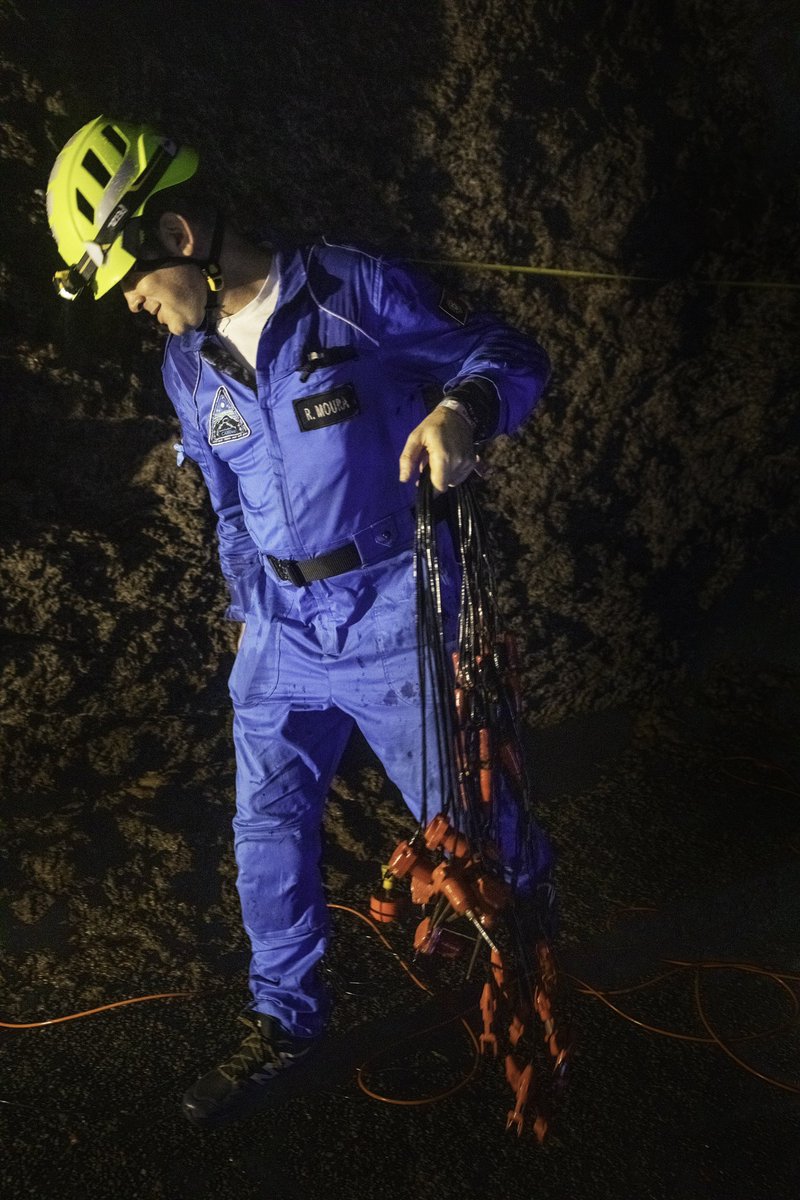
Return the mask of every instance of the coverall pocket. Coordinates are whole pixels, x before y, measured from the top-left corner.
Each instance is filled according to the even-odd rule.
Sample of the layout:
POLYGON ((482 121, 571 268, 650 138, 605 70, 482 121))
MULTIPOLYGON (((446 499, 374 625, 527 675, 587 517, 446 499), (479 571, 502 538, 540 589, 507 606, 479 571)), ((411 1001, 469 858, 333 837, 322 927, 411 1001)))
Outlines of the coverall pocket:
POLYGON ((229 678, 229 689, 234 705, 242 706, 259 702, 268 698, 275 692, 279 678, 281 626, 279 620, 259 621, 251 618, 246 625, 245 633, 229 678))

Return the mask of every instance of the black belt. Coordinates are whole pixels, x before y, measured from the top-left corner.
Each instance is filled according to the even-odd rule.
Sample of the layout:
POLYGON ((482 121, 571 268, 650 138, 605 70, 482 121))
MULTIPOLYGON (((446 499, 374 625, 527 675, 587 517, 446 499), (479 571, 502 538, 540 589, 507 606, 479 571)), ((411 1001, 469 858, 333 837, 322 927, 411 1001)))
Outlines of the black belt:
MULTIPOLYGON (((397 534, 384 541, 380 532, 373 543, 371 538, 361 541, 364 552, 359 551, 357 540, 352 540, 343 546, 326 554, 304 560, 280 559, 264 553, 261 560, 268 563, 279 580, 299 587, 311 582, 326 579, 390 557, 410 548, 414 541, 414 508, 406 511, 398 526, 399 513, 368 528, 367 534, 389 523, 397 534)), ((447 495, 435 497, 433 505, 434 520, 438 522, 447 516, 449 509, 447 495)))
POLYGON ((362 565, 362 559, 354 542, 349 542, 344 546, 321 556, 300 561, 279 559, 267 554, 266 558, 279 580, 300 586, 350 571, 362 565))

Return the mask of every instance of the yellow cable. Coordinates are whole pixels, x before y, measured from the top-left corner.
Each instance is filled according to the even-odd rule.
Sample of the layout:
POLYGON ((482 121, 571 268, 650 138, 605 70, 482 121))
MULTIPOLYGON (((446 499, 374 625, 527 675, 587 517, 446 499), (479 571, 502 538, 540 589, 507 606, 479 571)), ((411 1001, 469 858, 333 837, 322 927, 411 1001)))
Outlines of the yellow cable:
POLYGON ((693 284, 714 287, 734 287, 773 290, 800 290, 800 284, 781 281, 760 281, 699 278, 676 279, 583 270, 549 268, 535 265, 513 264, 460 260, 435 260, 414 258, 408 261, 428 266, 453 267, 469 270, 483 270, 557 277, 601 280, 617 282, 675 283, 693 284))

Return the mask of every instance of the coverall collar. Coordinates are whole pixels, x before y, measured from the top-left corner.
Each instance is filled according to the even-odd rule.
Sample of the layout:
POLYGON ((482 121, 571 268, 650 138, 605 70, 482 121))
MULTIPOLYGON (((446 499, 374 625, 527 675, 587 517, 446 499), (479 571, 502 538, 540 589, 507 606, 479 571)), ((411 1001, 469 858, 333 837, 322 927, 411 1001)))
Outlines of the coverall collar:
MULTIPOLYGON (((291 301, 298 291, 305 286, 307 278, 306 266, 299 247, 276 244, 271 240, 279 286, 279 309, 291 301)), ((202 328, 190 331, 178 336, 178 342, 181 350, 185 352, 199 352, 210 331, 202 328)))

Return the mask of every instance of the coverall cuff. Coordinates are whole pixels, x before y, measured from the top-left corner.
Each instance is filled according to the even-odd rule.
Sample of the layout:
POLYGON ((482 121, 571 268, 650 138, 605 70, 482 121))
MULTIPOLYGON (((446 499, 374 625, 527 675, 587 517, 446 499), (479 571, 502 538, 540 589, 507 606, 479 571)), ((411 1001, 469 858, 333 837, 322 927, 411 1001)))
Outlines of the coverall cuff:
POLYGON ((246 620, 245 614, 249 606, 249 601, 262 569, 260 560, 246 562, 238 568, 233 567, 237 574, 223 572, 230 596, 230 603, 225 612, 226 619, 243 624, 246 620))
POLYGON ((497 431, 500 417, 500 401, 495 387, 487 380, 468 378, 458 383, 447 391, 447 398, 456 399, 466 410, 467 414, 473 425, 475 443, 483 442, 492 437, 497 431))

